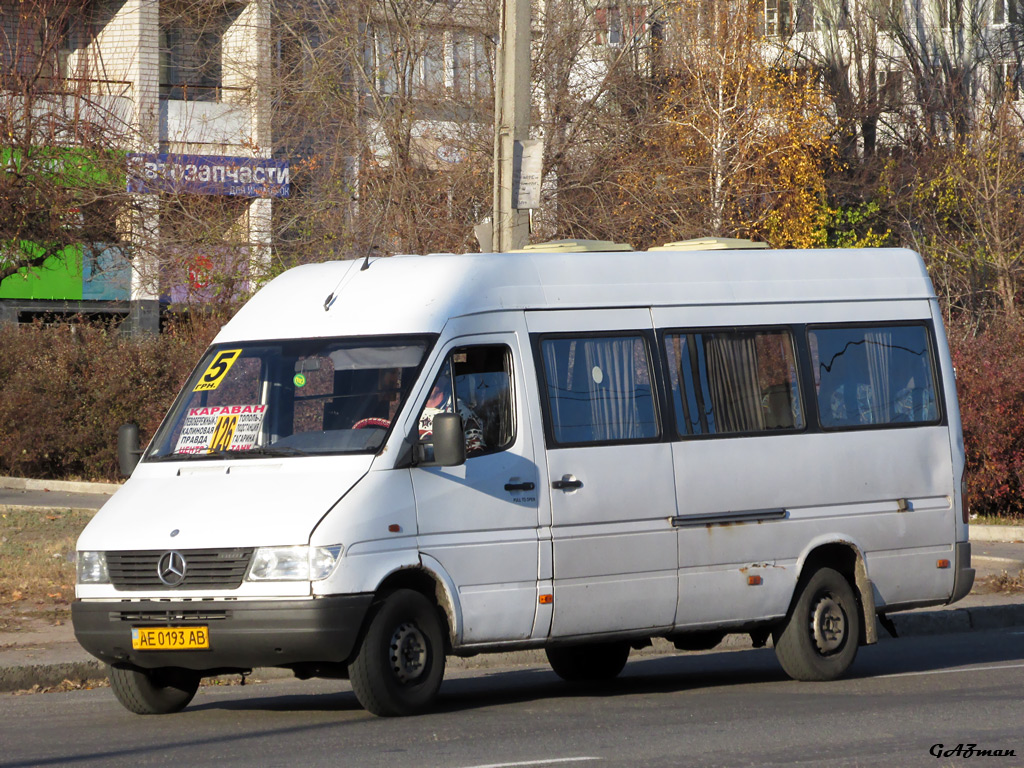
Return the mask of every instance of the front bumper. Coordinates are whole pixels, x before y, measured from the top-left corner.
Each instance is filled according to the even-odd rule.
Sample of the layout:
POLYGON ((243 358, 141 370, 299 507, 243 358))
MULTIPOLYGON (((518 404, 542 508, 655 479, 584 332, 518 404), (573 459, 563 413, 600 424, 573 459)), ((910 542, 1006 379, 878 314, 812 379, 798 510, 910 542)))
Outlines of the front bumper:
POLYGON ((122 663, 144 668, 177 667, 201 671, 247 669, 263 666, 284 666, 346 663, 353 652, 373 594, 356 594, 297 600, 213 601, 76 601, 72 606, 72 617, 76 639, 92 655, 109 664, 122 663), (132 627, 208 627, 210 648, 206 650, 140 651, 132 648, 132 627))

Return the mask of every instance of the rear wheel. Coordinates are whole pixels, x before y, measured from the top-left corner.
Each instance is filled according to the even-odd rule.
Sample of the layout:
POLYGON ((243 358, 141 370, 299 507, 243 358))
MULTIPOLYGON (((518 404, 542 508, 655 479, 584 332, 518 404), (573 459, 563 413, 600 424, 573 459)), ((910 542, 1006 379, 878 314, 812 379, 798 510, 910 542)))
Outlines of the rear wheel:
POLYGON ((162 668, 145 670, 128 667, 110 667, 108 674, 112 690, 120 703, 131 712, 144 715, 173 713, 182 710, 190 703, 197 691, 201 677, 199 672, 177 668, 162 668))
POLYGON ((445 664, 444 641, 441 619, 434 604, 419 592, 403 589, 390 594, 378 605, 355 657, 349 665, 350 682, 358 700, 367 711, 379 716, 398 716, 415 714, 424 710, 435 698, 443 677, 445 664))
POLYGON ((838 572, 830 568, 819 568, 805 583, 785 625, 775 638, 776 654, 785 672, 794 679, 805 681, 822 681, 836 679, 846 672, 857 654, 861 621, 859 607, 849 582, 838 572))
POLYGON ((554 672, 564 680, 573 682, 610 680, 618 676, 626 664, 631 649, 627 642, 612 642, 565 646, 555 646, 546 649, 547 658, 554 672))

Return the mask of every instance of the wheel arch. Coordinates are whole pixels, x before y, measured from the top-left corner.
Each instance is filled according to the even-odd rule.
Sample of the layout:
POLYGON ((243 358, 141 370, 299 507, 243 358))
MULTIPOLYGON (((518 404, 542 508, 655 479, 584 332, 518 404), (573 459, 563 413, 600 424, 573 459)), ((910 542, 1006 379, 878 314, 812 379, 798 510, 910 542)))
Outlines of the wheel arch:
POLYGON ((798 576, 796 588, 792 597, 787 615, 791 615, 794 606, 800 595, 803 586, 819 568, 828 567, 837 571, 845 577, 853 589, 862 617, 859 643, 869 645, 877 642, 876 607, 874 596, 874 587, 868 576, 866 560, 860 547, 853 540, 838 538, 813 541, 798 560, 798 576))
POLYGON ((446 630, 446 652, 450 652, 457 641, 461 625, 461 608, 454 584, 437 562, 424 555, 420 566, 411 566, 393 570, 383 578, 375 591, 375 602, 397 589, 410 589, 425 595, 437 608, 446 630))

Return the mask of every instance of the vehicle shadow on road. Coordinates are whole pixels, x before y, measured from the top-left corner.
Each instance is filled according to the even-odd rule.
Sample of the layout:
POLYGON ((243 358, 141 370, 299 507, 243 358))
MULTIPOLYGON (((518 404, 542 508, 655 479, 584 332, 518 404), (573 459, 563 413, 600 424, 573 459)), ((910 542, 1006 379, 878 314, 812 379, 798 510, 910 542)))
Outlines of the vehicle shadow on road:
MULTIPOLYGON (((794 686, 819 685, 790 681, 779 665, 771 648, 751 650, 712 651, 665 656, 634 656, 619 677, 610 681, 587 683, 566 683, 546 666, 505 667, 500 669, 452 670, 445 680, 433 712, 441 714, 535 701, 584 697, 613 699, 626 696, 693 692, 702 690, 789 682, 794 686)), ((912 673, 935 673, 980 665, 1024 661, 1024 642, 975 642, 976 633, 881 641, 878 645, 861 648, 851 669, 842 679, 822 685, 841 685, 844 680, 868 680, 872 678, 912 673)), ((320 681, 307 684, 320 687, 320 691, 275 694, 264 697, 198 701, 190 709, 220 709, 248 711, 362 712, 346 681, 320 681), (338 685, 338 690, 327 693, 322 691, 324 685, 338 685)))

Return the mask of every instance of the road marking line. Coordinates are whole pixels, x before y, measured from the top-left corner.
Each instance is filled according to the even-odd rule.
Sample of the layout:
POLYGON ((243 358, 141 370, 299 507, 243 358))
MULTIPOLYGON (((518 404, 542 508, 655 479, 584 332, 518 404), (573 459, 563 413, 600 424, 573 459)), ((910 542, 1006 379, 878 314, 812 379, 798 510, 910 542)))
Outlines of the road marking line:
POLYGON ((1020 664, 1015 664, 980 667, 973 667, 942 670, 934 670, 902 673, 878 676, 873 679, 881 679, 931 675, 961 673, 996 670, 1024 668, 1024 663, 1020 664))
POLYGON ((602 760, 602 758, 586 756, 578 757, 555 758, 503 763, 469 766, 466 768, 517 768, 523 766, 530 766, 560 764, 575 762, 593 761, 602 760))

